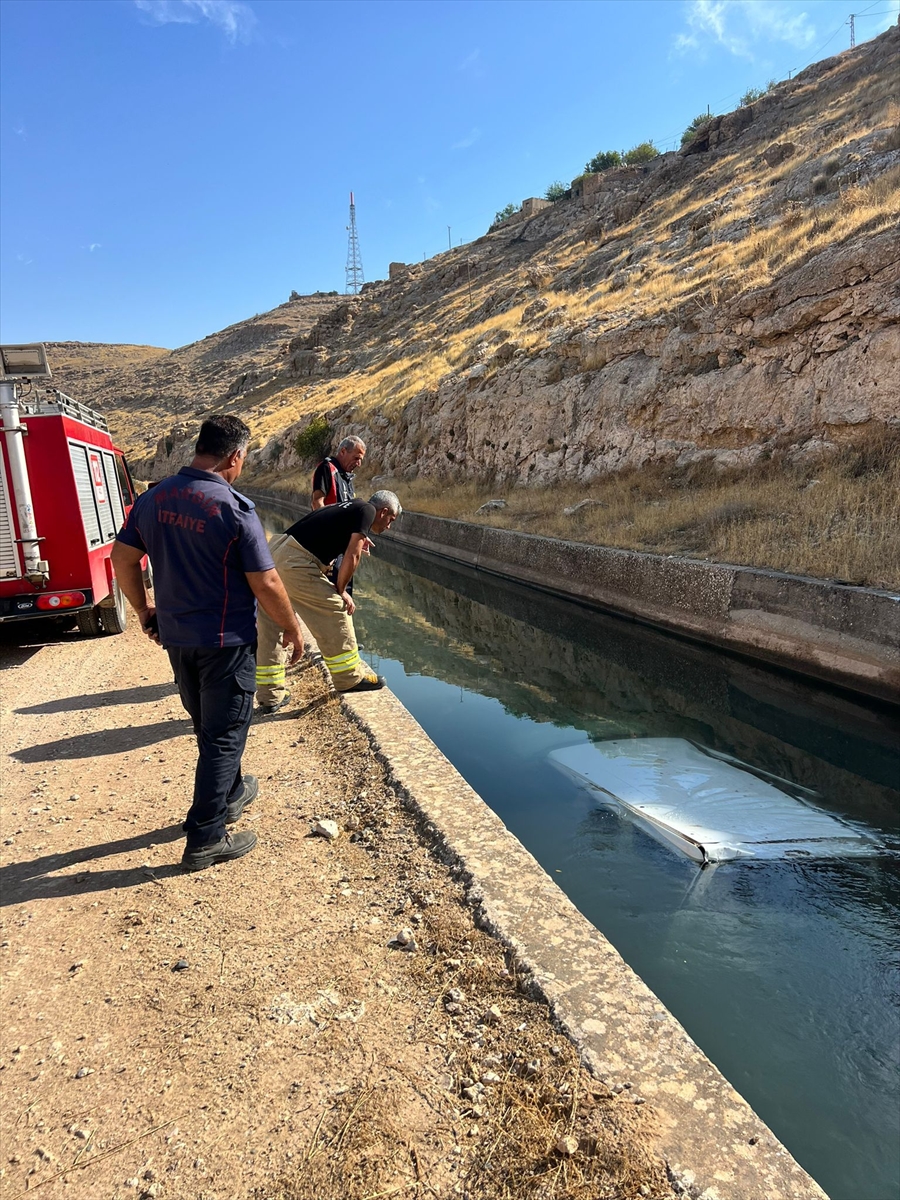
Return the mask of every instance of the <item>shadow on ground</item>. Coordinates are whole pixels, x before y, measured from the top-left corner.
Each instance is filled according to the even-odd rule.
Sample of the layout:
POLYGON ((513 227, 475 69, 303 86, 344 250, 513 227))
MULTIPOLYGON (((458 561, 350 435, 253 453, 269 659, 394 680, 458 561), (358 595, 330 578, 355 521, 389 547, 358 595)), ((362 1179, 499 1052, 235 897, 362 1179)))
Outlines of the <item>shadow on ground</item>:
POLYGON ((166 720, 137 727, 107 729, 73 736, 16 750, 11 753, 10 757, 25 763, 72 759, 91 758, 136 750, 194 732, 190 720, 166 720))
POLYGON ((32 861, 10 864, 0 870, 0 907, 63 896, 72 896, 115 888, 132 887, 152 881, 158 882, 181 872, 181 868, 173 862, 152 867, 141 866, 102 870, 88 868, 77 873, 60 875, 55 873, 111 856, 131 852, 174 841, 184 837, 181 825, 175 824, 120 840, 83 847, 71 851, 43 856, 32 861))
POLYGON ((150 703, 177 694, 175 682, 158 683, 131 688, 64 698, 27 707, 16 709, 16 713, 43 715, 117 705, 150 703))

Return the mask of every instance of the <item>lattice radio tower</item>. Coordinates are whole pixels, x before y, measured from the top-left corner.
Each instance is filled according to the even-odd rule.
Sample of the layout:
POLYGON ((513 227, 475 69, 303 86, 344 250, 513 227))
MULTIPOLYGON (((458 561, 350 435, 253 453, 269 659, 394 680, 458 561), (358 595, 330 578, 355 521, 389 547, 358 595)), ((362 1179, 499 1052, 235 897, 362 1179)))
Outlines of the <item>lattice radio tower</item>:
POLYGON ((348 246, 346 268, 346 294, 358 295, 364 280, 364 276, 356 224, 356 212, 353 192, 350 196, 348 235, 348 246))

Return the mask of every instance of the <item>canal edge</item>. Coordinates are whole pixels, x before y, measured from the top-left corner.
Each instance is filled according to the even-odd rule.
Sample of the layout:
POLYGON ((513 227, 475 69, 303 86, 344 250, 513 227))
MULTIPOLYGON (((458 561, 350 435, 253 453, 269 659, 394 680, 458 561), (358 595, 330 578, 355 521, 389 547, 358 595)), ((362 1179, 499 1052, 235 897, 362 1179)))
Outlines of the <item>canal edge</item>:
POLYGON ((388 689, 367 695, 338 697, 349 719, 361 729, 401 799, 421 821, 431 849, 463 879, 479 925, 512 951, 532 993, 545 1002, 591 1072, 610 1087, 626 1091, 633 1102, 653 1105, 657 1129, 654 1149, 666 1160, 674 1185, 692 1200, 827 1200, 826 1195, 596 927, 592 925, 442 753, 402 703, 388 689))

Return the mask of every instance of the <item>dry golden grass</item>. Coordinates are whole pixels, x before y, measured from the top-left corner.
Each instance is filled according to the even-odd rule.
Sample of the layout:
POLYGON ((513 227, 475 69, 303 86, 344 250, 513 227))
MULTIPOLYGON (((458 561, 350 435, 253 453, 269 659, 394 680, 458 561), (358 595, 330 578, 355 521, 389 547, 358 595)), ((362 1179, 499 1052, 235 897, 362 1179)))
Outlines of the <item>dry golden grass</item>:
POLYGON ((454 485, 436 481, 395 482, 403 504, 412 510, 594 544, 775 569, 894 590, 900 590, 900 430, 883 428, 818 463, 793 464, 782 454, 742 471, 719 471, 705 463, 679 470, 660 465, 604 478, 583 487, 564 485, 550 489, 501 488, 477 481, 454 485), (505 498, 507 508, 476 517, 475 510, 488 498, 505 498), (597 502, 567 517, 562 510, 586 499, 597 502))

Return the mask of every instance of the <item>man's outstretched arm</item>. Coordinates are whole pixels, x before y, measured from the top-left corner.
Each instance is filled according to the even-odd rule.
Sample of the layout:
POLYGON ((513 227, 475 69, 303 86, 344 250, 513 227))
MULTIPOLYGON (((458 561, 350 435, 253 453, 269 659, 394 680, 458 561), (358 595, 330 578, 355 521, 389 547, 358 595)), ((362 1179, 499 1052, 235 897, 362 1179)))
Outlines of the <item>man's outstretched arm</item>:
POLYGON ((293 649, 289 664, 293 665, 300 661, 303 654, 304 645, 302 632, 288 596, 276 568, 255 572, 246 572, 247 581, 260 605, 273 622, 283 630, 283 643, 292 644, 293 649))

